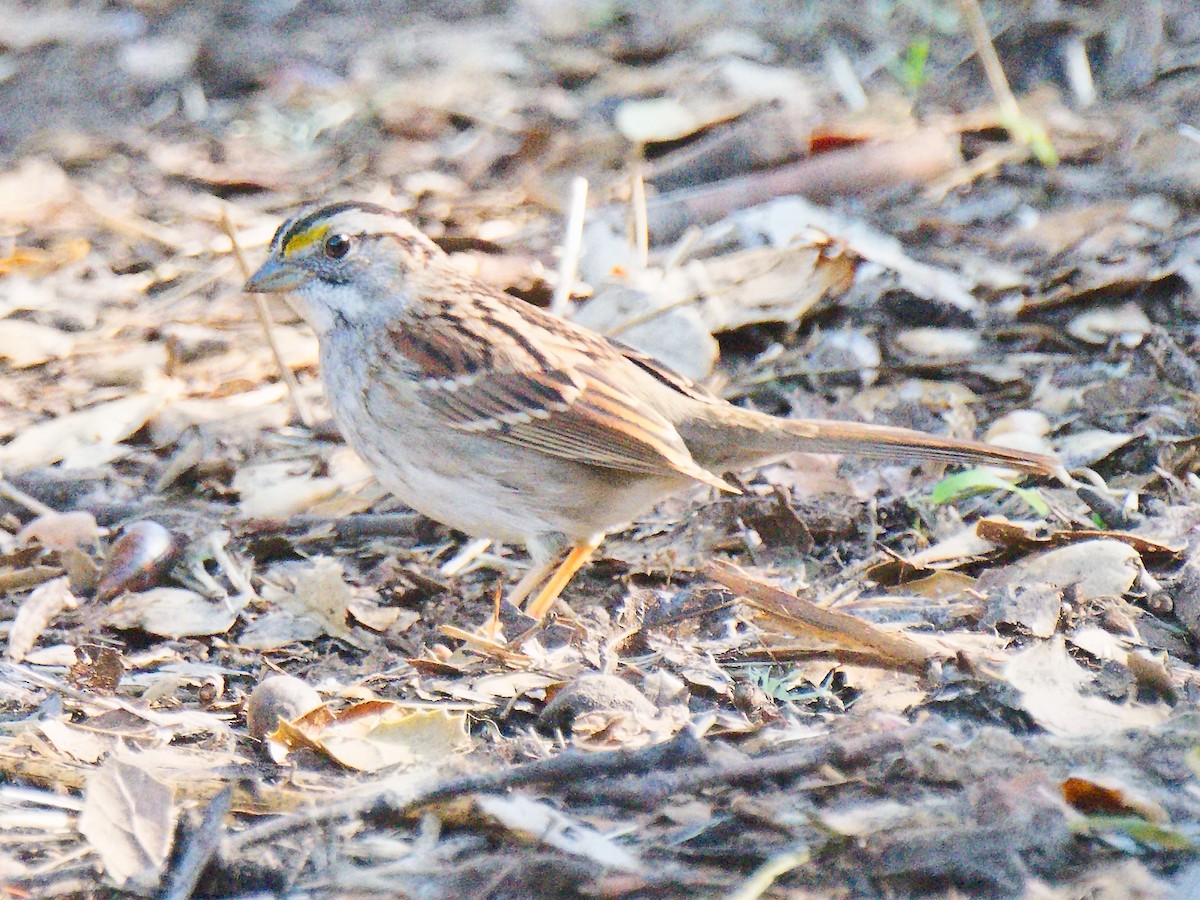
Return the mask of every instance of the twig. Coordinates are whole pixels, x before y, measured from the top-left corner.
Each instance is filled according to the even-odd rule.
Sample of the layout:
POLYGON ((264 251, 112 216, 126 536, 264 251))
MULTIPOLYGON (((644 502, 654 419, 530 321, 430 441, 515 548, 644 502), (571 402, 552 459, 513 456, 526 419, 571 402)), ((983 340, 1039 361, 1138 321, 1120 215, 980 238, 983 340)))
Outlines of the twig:
POLYGON ((439 574, 446 577, 452 577, 460 573, 469 565, 478 559, 491 546, 492 540, 485 538, 478 538, 470 541, 448 560, 440 565, 439 574))
POLYGON ((960 0, 961 7, 990 87, 999 105, 1001 120, 1013 138, 1028 147, 1043 165, 1052 166, 1057 164, 1058 156, 1041 125, 1024 114, 1008 82, 993 44, 978 0, 960 0))
POLYGON ((706 566, 704 572, 708 577, 746 599, 749 603, 768 615, 785 622, 801 625, 805 631, 839 643, 849 641, 860 647, 865 647, 894 660, 904 668, 919 672, 925 669, 931 657, 919 644, 903 636, 887 632, 854 616, 822 608, 793 594, 751 577, 731 564, 713 561, 706 566))
POLYGON ((929 723, 922 723, 901 730, 869 734, 863 737, 846 740, 827 735, 809 741, 801 748, 746 760, 739 764, 722 763, 683 768, 675 772, 652 771, 643 777, 629 778, 611 784, 591 783, 586 786, 586 794, 578 797, 568 794, 567 799, 588 800, 595 803, 611 803, 643 809, 649 808, 675 794, 693 793, 710 788, 734 785, 753 785, 779 778, 792 777, 828 765, 844 768, 857 768, 876 761, 885 754, 896 752, 918 741, 933 728, 929 723))
POLYGON ((189 837, 184 850, 171 874, 168 886, 162 896, 164 900, 188 900, 193 894, 203 870, 217 849, 224 832, 223 823, 231 808, 233 795, 233 785, 229 784, 209 802, 199 826, 189 837))
POLYGON ((585 751, 569 750, 550 758, 517 765, 497 772, 457 777, 419 792, 415 796, 401 799, 388 792, 375 792, 334 804, 327 804, 267 822, 231 837, 226 845, 226 852, 232 852, 335 819, 364 813, 391 818, 408 816, 431 804, 467 794, 482 792, 496 793, 513 788, 539 784, 567 785, 590 782, 598 778, 609 778, 675 768, 706 761, 704 749, 694 735, 685 731, 669 741, 648 748, 594 753, 585 751))
POLYGON ((826 47, 824 58, 826 70, 846 105, 853 111, 857 112, 867 108, 869 100, 860 80, 848 56, 836 43, 830 42, 826 47))
POLYGON ((649 265, 649 217, 646 194, 643 166, 644 158, 644 148, 639 143, 635 148, 631 175, 632 179, 631 200, 634 218, 634 238, 640 264, 643 269, 649 265))
POLYGON ((588 180, 582 177, 577 177, 572 180, 570 202, 561 258, 554 291, 549 310, 556 315, 564 315, 567 310, 576 277, 581 250, 588 191, 588 180))
POLYGON ((443 624, 437 629, 445 636, 455 640, 460 640, 467 644, 473 651, 496 659, 507 664, 520 667, 529 665, 532 661, 527 655, 517 652, 486 637, 472 633, 453 625, 443 624))
MULTIPOLYGON (((286 386, 293 406, 299 419, 305 427, 311 428, 315 420, 307 405, 300 394, 298 383, 293 372, 284 360, 275 336, 272 322, 265 298, 260 293, 254 293, 255 308, 271 351, 279 369, 280 375, 286 386)), ((222 206, 221 225, 231 242, 232 249, 244 279, 250 279, 251 272, 242 252, 227 207, 222 206)))
POLYGON ((725 900, 756 900, 766 892, 780 876, 811 861, 811 852, 806 846, 799 849, 786 852, 773 856, 756 869, 742 886, 728 896, 725 900))
POLYGON ((0 477, 0 497, 22 507, 39 516, 45 516, 57 512, 52 508, 21 490, 6 479, 0 477))

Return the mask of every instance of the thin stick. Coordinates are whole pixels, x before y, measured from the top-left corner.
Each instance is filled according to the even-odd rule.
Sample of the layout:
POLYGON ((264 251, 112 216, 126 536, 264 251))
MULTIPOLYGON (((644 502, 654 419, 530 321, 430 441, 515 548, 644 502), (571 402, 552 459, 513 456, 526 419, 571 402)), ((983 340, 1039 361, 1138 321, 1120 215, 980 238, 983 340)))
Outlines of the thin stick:
POLYGON ((1057 155, 1040 125, 1024 115, 1009 84, 991 39, 983 13, 977 0, 960 0, 960 5, 966 20, 991 89, 997 100, 1002 120, 1012 137, 1029 147, 1042 163, 1049 166, 1057 163, 1057 155))
MULTIPOLYGON (((262 294, 254 293, 254 298, 256 311, 271 351, 277 364, 281 377, 287 388, 290 399, 298 417, 304 426, 311 428, 315 421, 311 412, 300 393, 299 386, 294 374, 283 358, 274 334, 273 326, 266 300, 262 294)), ((227 208, 222 206, 221 225, 231 242, 232 249, 244 279, 250 279, 251 273, 237 240, 234 228, 227 208)))
POLYGON ((932 656, 919 645, 905 636, 884 631, 865 621, 845 613, 825 609, 785 591, 751 577, 733 565, 713 560, 704 568, 704 574, 745 599, 762 612, 841 645, 850 642, 892 659, 917 672, 923 671, 932 656))
POLYGON ((18 488, 6 479, 0 478, 0 497, 20 506, 39 516, 55 514, 56 510, 33 497, 18 488))
POLYGON ((632 173, 631 203, 633 208, 635 245, 638 251, 640 264, 643 269, 648 266, 649 254, 649 221, 643 168, 644 154, 642 144, 635 146, 632 173))
POLYGON ((586 178, 577 177, 572 180, 570 202, 561 258, 557 280, 549 310, 556 315, 565 315, 575 281, 582 245, 583 229, 586 212, 586 204, 589 186, 586 178))

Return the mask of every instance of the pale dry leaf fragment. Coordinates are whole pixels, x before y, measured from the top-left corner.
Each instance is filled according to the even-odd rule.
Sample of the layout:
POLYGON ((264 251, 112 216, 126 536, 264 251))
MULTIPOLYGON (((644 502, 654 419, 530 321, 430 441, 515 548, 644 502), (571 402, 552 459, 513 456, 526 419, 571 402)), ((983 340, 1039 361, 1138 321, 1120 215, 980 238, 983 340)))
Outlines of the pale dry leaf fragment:
POLYGON ((258 489, 252 493, 245 493, 238 505, 239 514, 247 518, 286 518, 310 510, 319 503, 332 497, 338 493, 340 486, 333 478, 300 475, 258 489))
POLYGON ((238 643, 243 647, 262 650, 275 649, 297 641, 311 640, 325 634, 359 647, 364 645, 347 622, 349 607, 356 597, 344 580, 342 566, 332 559, 320 558, 295 577, 293 590, 264 589, 263 598, 272 601, 272 611, 260 617, 241 633, 238 643))
MULTIPOLYGON (((69 201, 71 194, 70 181, 63 169, 48 159, 36 157, 25 159, 12 170, 0 175, 0 221, 12 225, 33 223, 48 218, 52 211, 69 201)), ((6 17, 6 32, 18 15, 11 11, 6 17)))
POLYGON ((1056 443, 1061 460, 1068 469, 1091 465, 1102 460, 1131 441, 1135 435, 1128 433, 1112 432, 1100 429, 1090 429, 1071 433, 1059 438, 1056 443))
POLYGON ((1131 349, 1137 347, 1152 330, 1153 325, 1139 305, 1131 301, 1116 307, 1098 307, 1086 310, 1073 318, 1066 326, 1067 332, 1078 339, 1091 344, 1104 344, 1115 338, 1122 346, 1131 349))
POLYGON ((7 359, 16 370, 39 365, 54 359, 65 358, 73 352, 75 342, 69 335, 55 328, 20 319, 0 319, 0 359, 7 359))
POLYGON ((968 312, 978 312, 979 302, 970 292, 974 286, 961 271, 951 271, 916 260, 906 253, 902 243, 894 237, 871 228, 863 221, 846 217, 797 196, 789 196, 737 213, 737 221, 747 227, 760 231, 776 246, 784 246, 807 228, 816 228, 842 242, 858 256, 894 272, 904 287, 916 295, 939 301, 968 312))
POLYGON ((158 780, 137 764, 111 756, 101 767, 88 777, 78 829, 99 856, 107 876, 117 887, 149 892, 157 886, 171 849, 177 816, 172 788, 158 780))
POLYGON ((685 270, 694 281, 693 291, 701 297, 697 307, 704 321, 714 333, 726 332, 752 324, 775 322, 798 322, 823 299, 843 294, 853 282, 858 257, 826 234, 815 229, 806 229, 783 246, 755 248, 691 263, 685 270))
POLYGON ((673 141, 687 136, 702 127, 703 123, 692 111, 679 101, 671 98, 626 101, 617 108, 615 119, 618 130, 631 142, 642 143, 673 141))
POLYGON ((104 617, 105 624, 115 628, 129 629, 136 628, 162 637, 175 638, 224 634, 228 632, 249 601, 249 596, 238 596, 212 600, 190 589, 167 587, 161 587, 142 592, 126 593, 112 602, 104 617))
POLYGON ((438 764, 453 754, 471 746, 472 741, 466 729, 464 713, 456 710, 434 709, 416 709, 387 701, 372 700, 359 703, 337 713, 322 706, 291 722, 281 721, 278 728, 266 738, 273 759, 281 763, 292 749, 307 748, 322 753, 344 766, 361 771, 374 772, 390 767, 438 764))
POLYGON ((93 549, 100 536, 100 528, 93 514, 85 511, 71 511, 66 513, 53 512, 39 516, 30 522, 19 531, 17 537, 19 545, 25 545, 32 540, 36 540, 46 550, 93 549))
POLYGON ((165 397, 158 393, 139 393, 103 403, 50 419, 27 428, 6 445, 0 446, 0 467, 11 474, 81 456, 83 451, 102 450, 114 458, 122 452, 115 445, 140 429, 165 402, 165 397))
POLYGON ((1043 728, 1055 735, 1071 738, 1094 738, 1126 730, 1150 728, 1165 721, 1170 711, 1166 704, 1150 705, 1133 702, 1118 704, 1086 691, 1095 679, 1069 656, 1062 636, 1057 637, 1038 643, 1011 658, 1004 670, 1004 679, 1021 693, 1023 709, 1043 728))
POLYGON ((1099 539, 1079 542, 1032 556, 1013 566, 1022 580, 1049 585, 1057 589, 1074 586, 1079 600, 1084 602, 1102 597, 1120 597, 1129 590, 1137 576, 1140 557, 1136 549, 1124 542, 1113 539, 1099 539))
POLYGON ((895 346, 910 358, 932 364, 945 364, 966 362, 975 358, 980 350, 983 336, 977 331, 968 329, 929 327, 920 327, 903 330, 893 338, 895 346))
POLYGON ((475 804, 482 813, 494 819, 510 831, 528 839, 542 842, 563 852, 589 859, 607 868, 628 872, 641 872, 644 864, 628 849, 587 825, 555 809, 548 804, 519 794, 505 796, 482 794, 474 797, 475 804))
POLYGON ((283 383, 274 383, 242 393, 218 398, 191 397, 173 400, 149 419, 150 438, 158 447, 176 443, 189 428, 200 427, 208 434, 250 435, 283 427, 292 413, 286 402, 287 388, 283 383))
POLYGON ((1098 539, 1075 543, 1031 556, 1006 567, 987 572, 979 579, 978 590, 988 596, 988 611, 984 620, 988 624, 1019 624, 1030 634, 1048 638, 1056 630, 1061 610, 1063 591, 1070 587, 1079 603, 1103 597, 1120 597, 1132 586, 1138 574, 1140 557, 1137 551, 1126 543, 1112 539, 1098 539))
POLYGON ((376 632, 390 631, 397 633, 403 632, 420 620, 420 612, 402 607, 381 605, 377 600, 356 597, 351 600, 348 609, 350 615, 360 624, 376 632))
POLYGON ((56 750, 78 761, 93 764, 112 749, 117 740, 111 736, 71 726, 59 719, 45 719, 39 723, 38 728, 56 750))
POLYGON ((77 608, 81 601, 71 592, 68 577, 61 577, 39 585, 20 606, 12 622, 8 637, 7 656, 15 662, 23 660, 45 628, 58 614, 67 609, 77 608))

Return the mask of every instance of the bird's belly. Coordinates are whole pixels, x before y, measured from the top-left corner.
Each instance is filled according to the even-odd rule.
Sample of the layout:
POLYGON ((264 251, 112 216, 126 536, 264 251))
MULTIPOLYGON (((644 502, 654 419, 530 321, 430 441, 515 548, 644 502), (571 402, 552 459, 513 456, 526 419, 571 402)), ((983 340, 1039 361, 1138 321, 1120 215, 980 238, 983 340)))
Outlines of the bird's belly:
MULTIPOLYGON (((338 368, 324 364, 323 375, 336 422, 350 445, 361 455, 382 484, 413 509, 437 521, 471 535, 506 542, 521 542, 549 538, 577 541, 624 526, 654 506, 658 500, 692 483, 686 476, 660 477, 608 471, 452 428, 417 406, 404 406, 405 398, 398 392, 388 391, 386 404, 380 401, 379 384, 372 384, 369 372, 353 366, 338 368)), ((340 354, 341 360, 361 358, 361 353, 340 354)))
POLYGON ((687 485, 687 479, 656 479, 641 475, 605 472, 526 449, 441 429, 436 436, 413 428, 390 432, 386 443, 374 438, 375 428, 364 429, 358 415, 336 417, 343 434, 387 489, 416 511, 466 534, 511 543, 552 536, 576 542, 623 526, 650 509, 660 499, 687 485))

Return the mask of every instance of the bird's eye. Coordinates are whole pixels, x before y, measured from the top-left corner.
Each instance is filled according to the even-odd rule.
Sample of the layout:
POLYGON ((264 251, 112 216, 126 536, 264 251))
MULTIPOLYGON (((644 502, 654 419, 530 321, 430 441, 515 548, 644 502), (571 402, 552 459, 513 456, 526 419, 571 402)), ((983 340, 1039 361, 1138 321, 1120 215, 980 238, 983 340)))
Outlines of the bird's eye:
POLYGON ((350 250, 352 241, 348 236, 341 234, 335 234, 326 239, 324 246, 324 250, 325 254, 328 258, 336 260, 344 258, 350 250))

